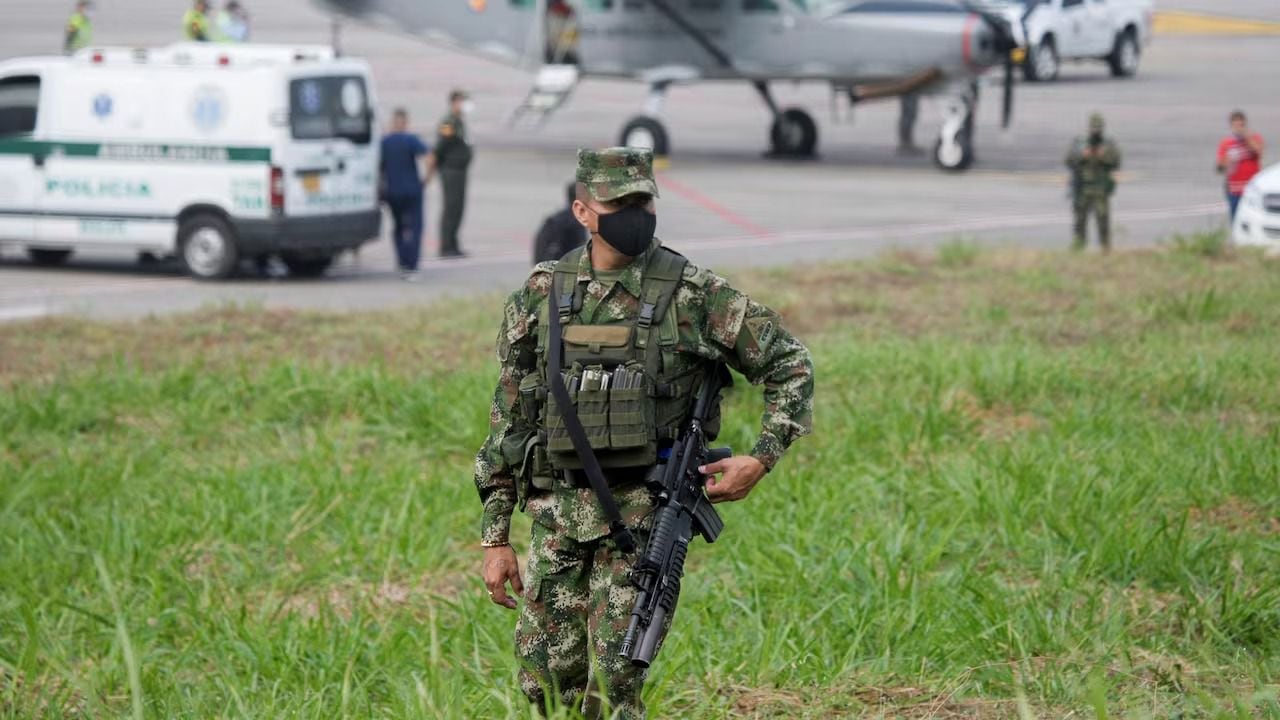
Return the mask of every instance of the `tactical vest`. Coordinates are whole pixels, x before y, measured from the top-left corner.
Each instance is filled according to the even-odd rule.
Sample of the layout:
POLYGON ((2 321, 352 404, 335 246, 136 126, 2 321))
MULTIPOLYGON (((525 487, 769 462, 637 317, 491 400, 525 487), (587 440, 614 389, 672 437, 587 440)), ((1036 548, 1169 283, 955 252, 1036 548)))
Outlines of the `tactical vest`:
MULTIPOLYGON (((537 329, 536 370, 521 381, 520 392, 524 415, 539 429, 526 448, 523 472, 537 488, 548 489, 552 478, 583 467, 565 427, 562 414, 548 388, 549 371, 561 371, 586 434, 601 466, 607 469, 648 467, 658 462, 660 450, 670 445, 686 422, 705 370, 700 363, 681 369, 669 362, 678 340, 677 312, 673 302, 687 261, 677 253, 659 246, 652 252, 642 276, 640 304, 637 316, 603 324, 585 324, 579 320, 586 284, 578 282, 578 270, 584 247, 568 252, 557 264, 548 301, 540 308, 537 329), (562 368, 548 368, 549 312, 559 312, 564 346, 562 368)), ((716 406, 706 427, 713 438, 719 426, 719 410, 716 406)))

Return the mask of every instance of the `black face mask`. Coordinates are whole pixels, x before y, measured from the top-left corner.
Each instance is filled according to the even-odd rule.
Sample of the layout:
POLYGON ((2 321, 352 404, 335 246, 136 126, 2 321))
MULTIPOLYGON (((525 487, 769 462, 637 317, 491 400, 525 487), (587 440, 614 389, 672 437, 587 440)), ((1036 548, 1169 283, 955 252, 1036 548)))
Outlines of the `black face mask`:
POLYGON ((656 215, 647 211, 643 206, 631 205, 620 210, 606 214, 598 214, 598 233, 609 245, 619 252, 629 257, 635 257, 645 252, 651 244, 656 228, 656 215))
POLYGON ((1103 139, 1103 133, 1099 131, 1090 133, 1089 140, 1091 145, 1098 145, 1102 143, 1103 139))

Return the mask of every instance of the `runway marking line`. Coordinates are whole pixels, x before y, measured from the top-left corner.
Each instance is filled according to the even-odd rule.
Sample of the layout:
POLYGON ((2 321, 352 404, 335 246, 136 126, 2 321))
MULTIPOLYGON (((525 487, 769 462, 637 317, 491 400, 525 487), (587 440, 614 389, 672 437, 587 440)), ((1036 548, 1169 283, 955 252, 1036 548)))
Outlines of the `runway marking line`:
POLYGON ((1280 22, 1253 20, 1223 16, 1181 11, 1160 11, 1155 14, 1154 25, 1154 33, 1162 35, 1225 35, 1232 36, 1255 35, 1280 35, 1280 22))
POLYGON ((657 175, 661 187, 672 191, 686 200, 719 217, 726 222, 742 229, 752 235, 763 236, 773 235, 772 231, 757 224, 724 206, 693 188, 671 178, 669 174, 658 171, 657 175))

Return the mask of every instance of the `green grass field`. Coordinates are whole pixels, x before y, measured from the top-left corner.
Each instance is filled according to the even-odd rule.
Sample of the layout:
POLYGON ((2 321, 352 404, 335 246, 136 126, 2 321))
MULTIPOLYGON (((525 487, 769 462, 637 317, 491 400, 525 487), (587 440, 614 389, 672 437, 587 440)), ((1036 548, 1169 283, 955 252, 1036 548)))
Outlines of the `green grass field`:
MULTIPOLYGON (((815 353, 818 371, 817 427, 745 503, 721 508, 728 526, 720 544, 695 543, 675 629, 646 690, 654 717, 1153 718, 1280 718, 1280 263, 1183 242, 1162 251, 1098 256, 983 251, 957 241, 930 258, 900 252, 865 264, 730 274, 736 283, 781 310, 815 353)), ((471 481, 471 458, 483 438, 496 366, 492 355, 501 299, 359 316, 227 309, 127 324, 53 320, 0 327, 0 717, 453 718, 532 717, 517 695, 511 637, 516 615, 489 604, 478 578, 478 503, 471 481)), ((723 438, 735 448, 749 448, 760 402, 756 390, 739 383, 723 438)))

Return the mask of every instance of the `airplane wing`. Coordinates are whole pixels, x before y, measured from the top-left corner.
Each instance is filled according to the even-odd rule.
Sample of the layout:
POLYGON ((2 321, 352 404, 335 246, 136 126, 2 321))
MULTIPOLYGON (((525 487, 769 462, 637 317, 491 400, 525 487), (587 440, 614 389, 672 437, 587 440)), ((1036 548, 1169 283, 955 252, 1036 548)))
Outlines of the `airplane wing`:
POLYGON ((503 62, 527 68, 538 67, 542 60, 541 18, 545 10, 545 0, 314 0, 321 9, 395 31, 405 32, 439 43, 485 55, 503 62))

